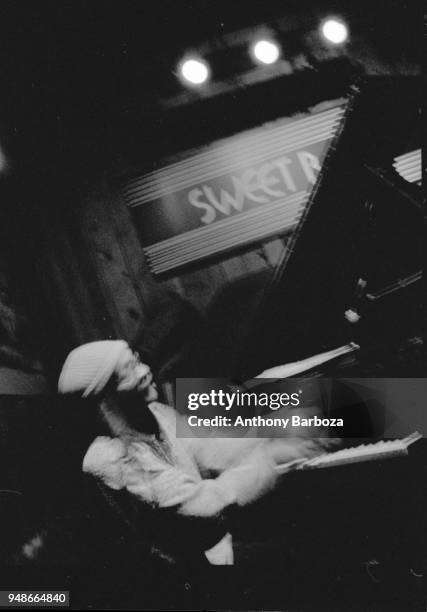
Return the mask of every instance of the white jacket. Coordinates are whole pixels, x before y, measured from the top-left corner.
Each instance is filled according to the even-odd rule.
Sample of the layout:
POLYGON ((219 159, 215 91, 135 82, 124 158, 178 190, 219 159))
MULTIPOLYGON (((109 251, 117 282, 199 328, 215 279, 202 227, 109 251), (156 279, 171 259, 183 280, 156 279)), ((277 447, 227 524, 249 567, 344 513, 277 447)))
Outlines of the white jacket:
MULTIPOLYGON (((143 502, 157 508, 174 508, 177 513, 185 516, 208 517, 218 515, 231 504, 243 505, 254 501, 273 486, 277 478, 273 462, 262 439, 185 439, 176 437, 176 419, 180 418, 172 408, 153 402, 149 407, 157 421, 163 438, 169 448, 170 461, 158 455, 147 442, 136 439, 97 437, 89 448, 83 460, 83 471, 91 474, 103 481, 109 487, 116 490, 124 489, 143 502), (214 478, 203 478, 209 471, 218 475, 214 478)), ((231 536, 227 534, 216 546, 205 553, 209 561, 216 564, 230 564, 232 560, 231 536)))

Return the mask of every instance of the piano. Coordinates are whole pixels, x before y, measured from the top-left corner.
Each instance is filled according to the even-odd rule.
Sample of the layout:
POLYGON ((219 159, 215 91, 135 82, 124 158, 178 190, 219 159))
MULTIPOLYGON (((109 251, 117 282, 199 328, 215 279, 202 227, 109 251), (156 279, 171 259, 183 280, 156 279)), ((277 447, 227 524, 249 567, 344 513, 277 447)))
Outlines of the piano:
MULTIPOLYGON (((356 82, 349 93, 347 107, 301 219, 252 320, 251 330, 241 350, 239 380, 248 380, 261 371, 282 364, 298 362, 338 347, 359 345, 358 351, 348 351, 325 363, 314 363, 310 373, 318 377, 368 378, 425 377, 427 363, 423 334, 422 258, 424 238, 421 188, 406 182, 392 170, 392 159, 400 154, 417 129, 418 103, 407 82, 373 78, 356 82)), ((372 577, 365 574, 369 564, 385 569, 381 585, 373 584, 395 603, 397 587, 401 587, 406 604, 398 609, 408 609, 409 598, 413 596, 414 581, 426 559, 427 443, 417 432, 401 439, 382 440, 377 437, 346 441, 347 448, 275 468, 284 476, 279 487, 255 507, 240 511, 236 523, 236 540, 269 541, 269 557, 277 568, 295 569, 297 590, 310 589, 319 571, 324 577, 318 592, 338 591, 346 576, 354 576, 353 591, 356 597, 359 588, 358 575, 364 588, 372 584, 372 577)), ((369 601, 376 602, 379 596, 376 590, 369 601)))
POLYGON ((396 457, 404 457, 408 455, 408 447, 422 438, 422 434, 418 432, 414 432, 402 439, 390 440, 381 440, 377 442, 368 444, 363 444, 353 447, 341 449, 335 452, 331 452, 322 454, 310 459, 297 460, 282 464, 277 465, 275 468, 278 474, 285 474, 292 470, 307 470, 346 465, 352 463, 389 459, 396 457))
MULTIPOLYGON (((342 358, 346 376, 425 376, 427 361, 423 342, 422 291, 423 216, 421 188, 416 184, 407 182, 393 170, 392 161, 408 143, 409 135, 417 131, 417 108, 409 82, 390 79, 364 78, 351 87, 345 112, 317 179, 306 208, 253 318, 251 327, 241 351, 240 370, 236 375, 241 380, 249 379, 263 369, 282 363, 292 362, 353 342, 361 347, 352 359, 342 358)), ((334 377, 341 372, 339 360, 319 371, 334 377)))

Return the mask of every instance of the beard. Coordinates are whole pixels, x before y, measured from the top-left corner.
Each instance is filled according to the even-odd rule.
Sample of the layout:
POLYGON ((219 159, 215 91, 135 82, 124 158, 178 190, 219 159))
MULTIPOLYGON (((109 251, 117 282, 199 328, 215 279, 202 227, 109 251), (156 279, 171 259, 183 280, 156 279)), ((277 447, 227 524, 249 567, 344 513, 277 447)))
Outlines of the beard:
POLYGON ((159 436, 160 432, 158 423, 149 408, 141 393, 135 390, 130 392, 117 394, 115 402, 129 426, 139 432, 143 434, 159 436))

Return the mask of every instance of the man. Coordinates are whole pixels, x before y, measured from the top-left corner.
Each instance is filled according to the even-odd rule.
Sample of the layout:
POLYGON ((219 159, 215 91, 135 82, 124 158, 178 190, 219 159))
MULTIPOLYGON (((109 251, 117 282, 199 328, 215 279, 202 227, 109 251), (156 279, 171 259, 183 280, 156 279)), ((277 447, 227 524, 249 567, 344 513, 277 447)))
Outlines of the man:
MULTIPOLYGON (((176 437, 176 419, 180 418, 173 409, 157 402, 157 391, 150 368, 142 363, 126 342, 119 340, 107 340, 88 343, 76 348, 68 355, 61 372, 58 385, 59 393, 76 393, 84 398, 96 397, 103 419, 111 435, 97 437, 87 451, 83 461, 83 471, 93 475, 112 490, 126 492, 146 506, 161 512, 163 516, 180 520, 187 526, 180 544, 182 549, 200 546, 211 564, 233 564, 233 553, 231 537, 223 528, 218 541, 212 546, 203 546, 206 541, 200 531, 192 528, 193 523, 184 519, 196 519, 210 529, 212 519, 221 519, 226 509, 234 505, 241 506, 253 502, 272 488, 278 479, 274 464, 308 456, 319 451, 319 446, 306 440, 293 441, 250 438, 238 439, 185 439, 176 437), (193 541, 196 533, 199 543, 193 541), (217 477, 206 477, 213 474, 217 477)), ((178 525, 175 534, 182 531, 178 525)))

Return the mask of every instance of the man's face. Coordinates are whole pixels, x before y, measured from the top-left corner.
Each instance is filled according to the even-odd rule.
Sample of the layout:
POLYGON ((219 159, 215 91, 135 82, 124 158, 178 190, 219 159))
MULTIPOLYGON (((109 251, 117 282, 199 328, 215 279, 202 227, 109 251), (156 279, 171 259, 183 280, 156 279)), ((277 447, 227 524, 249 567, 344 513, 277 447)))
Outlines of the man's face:
POLYGON ((146 402, 150 402, 156 400, 158 396, 156 386, 153 382, 153 376, 149 366, 140 362, 138 354, 133 352, 130 348, 126 348, 120 356, 115 368, 115 373, 117 377, 117 392, 137 392, 142 394, 146 402))

